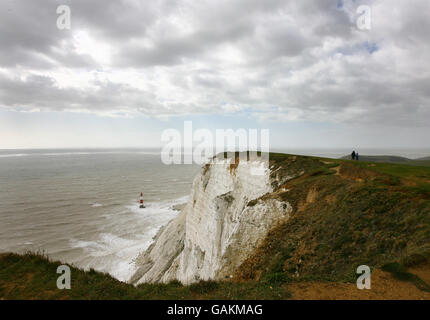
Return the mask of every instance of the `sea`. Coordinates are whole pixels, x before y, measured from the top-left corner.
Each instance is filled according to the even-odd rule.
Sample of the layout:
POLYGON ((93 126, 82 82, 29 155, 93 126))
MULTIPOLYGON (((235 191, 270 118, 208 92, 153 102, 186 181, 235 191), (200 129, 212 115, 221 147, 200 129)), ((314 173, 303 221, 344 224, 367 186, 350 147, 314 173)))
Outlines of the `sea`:
POLYGON ((148 247, 159 229, 179 213, 175 206, 185 203, 191 188, 192 182, 200 167, 196 165, 166 165, 161 162, 160 152, 144 150, 0 150, 0 252, 41 252, 54 259, 85 269, 92 268, 99 271, 105 272, 122 281, 128 281, 135 269, 133 262, 134 258, 148 247), (142 191, 145 209, 139 209, 139 199, 142 191))
MULTIPOLYGON (((155 149, 49 149, 21 150, 0 150, 0 252, 11 252, 24 253, 29 251, 44 253, 52 259, 61 261, 87 270, 91 268, 107 273, 122 281, 127 281, 136 269, 133 260, 150 245, 158 230, 178 214, 177 206, 186 203, 194 178, 199 171, 200 165, 166 165, 161 160, 160 151, 155 149), (139 208, 139 196, 142 191, 146 208, 139 208)), ((351 150, 332 149, 298 150, 286 149, 281 151, 298 154, 322 156, 336 158, 349 154, 351 150)), ((430 150, 360 150, 362 154, 387 154, 418 158, 430 155, 430 150)))

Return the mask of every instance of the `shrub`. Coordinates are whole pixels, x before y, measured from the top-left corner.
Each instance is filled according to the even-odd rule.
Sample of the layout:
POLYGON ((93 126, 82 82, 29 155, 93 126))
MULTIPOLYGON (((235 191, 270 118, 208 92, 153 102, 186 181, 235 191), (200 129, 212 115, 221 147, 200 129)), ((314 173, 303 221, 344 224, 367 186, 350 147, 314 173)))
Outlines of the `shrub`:
POLYGON ((268 284, 275 285, 279 285, 283 283, 289 282, 291 280, 289 276, 285 273, 281 272, 276 272, 278 273, 273 273, 265 275, 263 279, 263 282, 268 284))
POLYGON ((218 283, 214 281, 199 281, 199 282, 191 284, 189 287, 190 291, 196 293, 202 294, 214 291, 215 290, 218 288, 218 283))
POLYGON ((403 259, 402 263, 407 267, 411 267, 420 265, 426 263, 427 259, 426 257, 420 254, 411 254, 403 259))
POLYGON ((170 287, 174 288, 178 288, 183 286, 181 282, 177 280, 174 280, 170 281, 167 285, 170 287))

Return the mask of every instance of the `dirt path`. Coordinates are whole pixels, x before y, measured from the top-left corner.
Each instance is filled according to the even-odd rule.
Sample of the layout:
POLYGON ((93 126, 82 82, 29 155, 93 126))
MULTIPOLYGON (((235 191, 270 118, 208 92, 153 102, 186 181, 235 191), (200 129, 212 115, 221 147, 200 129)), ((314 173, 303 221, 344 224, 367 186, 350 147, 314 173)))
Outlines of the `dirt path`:
MULTIPOLYGON (((416 286, 411 283, 397 280, 393 278, 391 274, 378 270, 374 270, 371 279, 371 290, 358 290, 355 283, 330 283, 316 282, 294 283, 287 286, 292 295, 292 299, 297 300, 309 300, 313 299, 332 300, 386 300, 390 299, 397 300, 430 300, 430 293, 419 290, 416 286)), ((415 268, 408 271, 419 276, 428 283, 430 274, 429 268, 415 268)))

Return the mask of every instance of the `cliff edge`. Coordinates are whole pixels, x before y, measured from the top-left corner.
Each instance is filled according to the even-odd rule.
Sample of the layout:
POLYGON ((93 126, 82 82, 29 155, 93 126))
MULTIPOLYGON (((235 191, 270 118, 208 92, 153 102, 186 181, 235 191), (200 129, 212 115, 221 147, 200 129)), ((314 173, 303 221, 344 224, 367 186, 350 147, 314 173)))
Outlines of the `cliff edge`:
POLYGON ((276 199, 263 199, 262 197, 273 192, 271 171, 267 163, 259 158, 253 160, 243 161, 236 158, 233 162, 229 159, 221 160, 214 158, 201 169, 201 173, 195 178, 188 203, 178 216, 174 219, 157 234, 152 245, 136 259, 136 264, 140 267, 131 279, 131 283, 138 284, 144 282, 162 282, 166 283, 172 280, 178 280, 185 284, 211 279, 217 280, 231 277, 234 272, 239 266, 261 243, 271 228, 278 223, 289 218, 291 207, 287 202, 283 202, 276 199), (257 175, 255 169, 259 170, 257 175))
POLYGON ((166 283, 175 280, 188 284, 204 280, 222 280, 232 278, 236 281, 260 280, 267 281, 286 281, 293 279, 354 282, 357 266, 364 264, 374 268, 397 260, 407 265, 430 257, 430 168, 404 165, 351 161, 270 153, 270 163, 258 159, 248 160, 239 160, 237 154, 233 155, 234 161, 214 159, 202 168, 200 174, 195 178, 188 203, 178 216, 158 232, 151 246, 136 258, 137 271, 129 281, 134 284, 159 282, 166 283), (260 174, 253 174, 256 168, 260 168, 260 174))

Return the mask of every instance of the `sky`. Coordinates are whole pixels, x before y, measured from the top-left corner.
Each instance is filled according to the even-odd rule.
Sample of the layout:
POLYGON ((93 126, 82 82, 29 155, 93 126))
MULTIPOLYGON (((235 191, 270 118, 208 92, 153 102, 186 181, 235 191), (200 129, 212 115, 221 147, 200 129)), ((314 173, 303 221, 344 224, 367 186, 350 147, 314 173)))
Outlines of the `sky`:
POLYGON ((0 148, 154 147, 163 146, 161 137, 164 130, 172 128, 182 130, 185 121, 192 121, 194 129, 269 129, 271 148, 389 148, 402 147, 429 148, 430 90, 430 2, 426 0, 303 0, 299 1, 271 0, 1 0, 0 5, 0 148), (58 28, 57 22, 64 12, 56 13, 59 5, 67 5, 70 9, 70 29, 58 28), (357 26, 357 20, 364 17, 357 10, 362 4, 370 8, 371 27, 364 30, 357 26))

